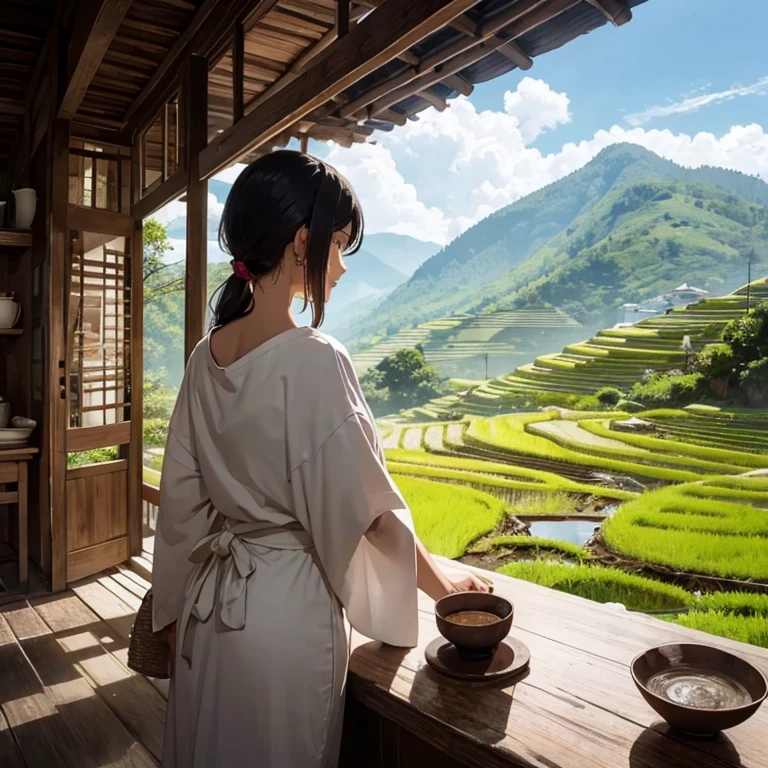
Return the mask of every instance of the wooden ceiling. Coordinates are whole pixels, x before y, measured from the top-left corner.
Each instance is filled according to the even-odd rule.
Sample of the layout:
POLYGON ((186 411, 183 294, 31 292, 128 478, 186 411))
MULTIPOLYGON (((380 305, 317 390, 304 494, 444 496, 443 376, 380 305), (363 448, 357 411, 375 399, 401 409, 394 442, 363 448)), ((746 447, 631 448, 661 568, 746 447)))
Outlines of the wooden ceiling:
POLYGON ((132 104, 149 82, 152 76, 165 59, 177 39, 189 26, 202 0, 133 0, 87 91, 76 114, 76 120, 87 125, 116 130, 122 128, 127 113, 132 104))
POLYGON ((17 133, 24 129, 22 122, 29 101, 34 95, 30 88, 44 42, 53 21, 57 0, 1 0, 0 5, 0 167, 4 166, 12 149, 17 133))
MULTIPOLYGON (((337 28, 352 35, 357 23, 388 0, 349 0, 340 13, 338 0, 60 0, 0 0, 0 167, 7 158, 29 102, 34 99, 34 71, 55 14, 68 14, 70 28, 92 26, 74 64, 80 76, 57 109, 60 116, 73 116, 75 131, 84 126, 110 132, 125 141, 139 128, 145 128, 178 88, 183 60, 190 54, 207 55, 211 63, 208 92, 208 140, 212 140, 233 125, 233 117, 265 112, 262 106, 294 81, 302 80, 316 62, 327 68, 326 50, 339 44, 337 28), (242 97, 233 95, 233 81, 242 77, 242 97), (93 19, 86 17, 91 7, 95 8, 93 19)), ((606 23, 623 24, 631 18, 631 8, 646 0, 480 0, 463 4, 461 14, 446 15, 447 25, 431 30, 393 58, 385 56, 364 76, 348 84, 269 140, 277 146, 296 136, 335 141, 345 146, 367 140, 376 131, 402 125, 430 106, 443 111, 452 97, 471 94, 475 84, 517 68, 528 69, 536 56, 606 23)))

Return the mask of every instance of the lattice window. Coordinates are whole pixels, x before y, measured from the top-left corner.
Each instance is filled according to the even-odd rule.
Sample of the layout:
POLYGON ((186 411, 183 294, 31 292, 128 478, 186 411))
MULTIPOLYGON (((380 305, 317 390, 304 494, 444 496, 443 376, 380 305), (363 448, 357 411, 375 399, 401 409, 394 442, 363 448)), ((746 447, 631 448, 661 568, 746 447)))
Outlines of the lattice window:
POLYGON ((130 213, 130 161, 127 151, 116 148, 108 151, 103 148, 77 140, 73 140, 70 147, 69 158, 69 202, 74 205, 114 212, 130 213))
POLYGON ((69 382, 69 427, 92 427, 118 423, 130 419, 130 259, 127 238, 88 232, 72 231, 68 324, 70 357, 69 382))
POLYGON ((179 167, 183 146, 180 115, 179 99, 176 97, 166 104, 142 137, 142 162, 143 176, 142 183, 144 192, 170 178, 179 167))

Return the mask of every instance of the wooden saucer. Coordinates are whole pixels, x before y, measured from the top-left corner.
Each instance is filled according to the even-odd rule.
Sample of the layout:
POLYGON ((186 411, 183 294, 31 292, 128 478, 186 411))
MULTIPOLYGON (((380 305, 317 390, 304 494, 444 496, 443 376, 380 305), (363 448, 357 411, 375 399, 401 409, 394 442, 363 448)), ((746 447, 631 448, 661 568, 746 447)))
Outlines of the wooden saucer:
POLYGON ((470 682, 493 681, 515 677, 527 669, 530 661, 530 653, 527 647, 517 639, 509 637, 502 641, 490 658, 481 660, 465 660, 460 657, 455 646, 442 637, 437 637, 427 646, 425 654, 428 664, 438 672, 454 678, 470 682))

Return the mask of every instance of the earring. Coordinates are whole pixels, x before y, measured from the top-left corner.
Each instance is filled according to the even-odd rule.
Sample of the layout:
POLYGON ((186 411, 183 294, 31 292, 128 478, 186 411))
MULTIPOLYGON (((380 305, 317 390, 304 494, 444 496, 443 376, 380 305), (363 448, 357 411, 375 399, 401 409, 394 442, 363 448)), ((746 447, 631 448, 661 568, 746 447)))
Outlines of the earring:
POLYGON ((304 265, 304 262, 294 249, 294 262, 297 267, 300 267, 304 265))

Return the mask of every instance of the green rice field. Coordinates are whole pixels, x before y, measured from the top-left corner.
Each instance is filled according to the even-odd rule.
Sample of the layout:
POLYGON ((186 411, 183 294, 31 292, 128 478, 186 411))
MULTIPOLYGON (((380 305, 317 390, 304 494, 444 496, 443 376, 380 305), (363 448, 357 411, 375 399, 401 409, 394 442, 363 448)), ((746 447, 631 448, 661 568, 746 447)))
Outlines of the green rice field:
POLYGON ((491 416, 467 415, 462 421, 442 422, 434 418, 385 424, 384 431, 387 462, 411 507, 417 531, 431 551, 599 602, 620 603, 628 610, 660 614, 663 619, 748 643, 768 645, 768 412, 711 406, 690 406, 684 409, 653 410, 634 414, 650 424, 648 434, 613 430, 612 422, 629 416, 620 412, 580 412, 561 409, 491 416), (582 519, 595 520, 600 534, 590 542, 557 537, 558 523, 582 519), (553 521, 553 535, 529 535, 522 528, 539 520, 553 521))

